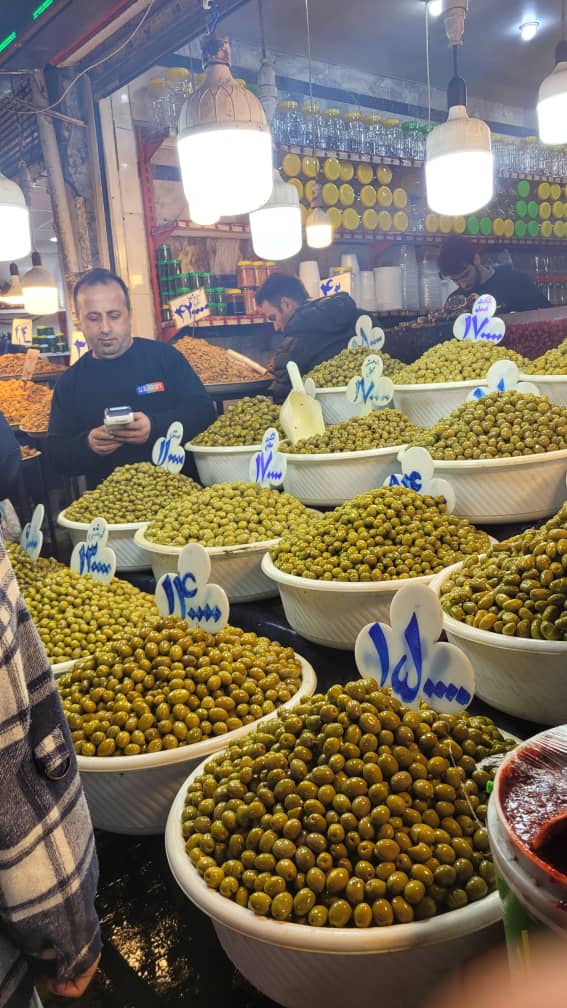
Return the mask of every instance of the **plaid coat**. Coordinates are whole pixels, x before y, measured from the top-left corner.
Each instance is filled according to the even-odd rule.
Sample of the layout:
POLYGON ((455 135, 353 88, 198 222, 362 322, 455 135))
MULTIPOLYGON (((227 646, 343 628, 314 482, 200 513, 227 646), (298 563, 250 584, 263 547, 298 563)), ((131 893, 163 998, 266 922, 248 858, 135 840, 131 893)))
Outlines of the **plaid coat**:
POLYGON ((83 973, 95 960, 101 945, 98 921, 94 906, 98 869, 91 822, 82 790, 71 739, 47 657, 23 600, 0 537, 0 1008, 28 1004, 35 973, 54 975, 61 980, 72 979, 83 973))

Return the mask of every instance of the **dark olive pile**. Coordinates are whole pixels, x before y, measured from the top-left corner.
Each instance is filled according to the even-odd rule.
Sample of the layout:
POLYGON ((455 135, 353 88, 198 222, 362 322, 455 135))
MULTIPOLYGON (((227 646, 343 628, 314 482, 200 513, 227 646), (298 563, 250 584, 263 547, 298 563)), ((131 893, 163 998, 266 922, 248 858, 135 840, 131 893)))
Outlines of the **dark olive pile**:
POLYGON ((425 706, 417 713, 402 706, 372 680, 361 679, 304 700, 290 712, 283 712, 212 760, 188 788, 181 823, 186 852, 208 886, 255 914, 306 925, 367 928, 423 920, 480 900, 496 887, 486 824, 488 770, 476 768, 482 758, 512 748, 488 718, 438 714, 425 706))
POLYGON ((104 585, 87 576, 81 576, 52 558, 39 558, 34 564, 19 546, 7 542, 8 553, 22 593, 50 660, 55 664, 85 657, 106 646, 111 641, 133 631, 145 622, 159 618, 154 597, 139 590, 128 582, 115 578, 108 585, 104 585))
MULTIPOLYGON (((373 353, 372 349, 364 347, 351 350, 347 348, 341 351, 334 357, 315 366, 305 377, 311 378, 319 388, 343 387, 347 385, 352 378, 360 374, 362 365, 367 356, 373 353)), ((383 360, 383 374, 389 377, 402 367, 402 362, 379 350, 378 354, 383 360)))
POLYGON ((398 370, 392 377, 395 385, 440 383, 478 379, 484 379, 491 365, 502 359, 512 360, 522 370, 527 370, 527 362, 517 353, 500 345, 496 345, 487 341, 471 342, 452 339, 429 348, 417 361, 398 370))
POLYGON ((145 532, 145 536, 149 541, 172 546, 183 546, 190 542, 198 542, 207 547, 238 545, 274 540, 296 525, 310 520, 310 515, 306 507, 291 495, 251 483, 235 482, 215 485, 202 490, 199 494, 175 501, 158 513, 145 532))
POLYGON ((281 450, 293 454, 317 454, 359 451, 406 444, 424 433, 424 429, 414 424, 403 414, 397 410, 386 408, 363 416, 359 416, 327 427, 323 434, 304 439, 292 445, 286 441, 281 443, 281 450))
POLYGON ((464 403, 417 438, 411 444, 426 447, 434 459, 449 461, 458 460, 473 460, 524 456, 556 451, 567 448, 567 408, 553 404, 547 397, 510 391, 505 393, 495 393, 464 403))
POLYGON ((524 369, 525 372, 530 374, 551 375, 558 375, 567 374, 567 340, 564 340, 559 346, 548 350, 547 352, 532 361, 529 361, 524 369))
POLYGON ((141 462, 118 467, 94 490, 86 492, 65 510, 65 517, 76 522, 90 523, 95 517, 104 517, 108 523, 117 524, 147 521, 163 507, 164 501, 183 497, 202 488, 196 482, 181 474, 173 474, 148 462, 141 462))
POLYGON ((531 530, 497 544, 483 557, 476 557, 466 561, 462 569, 452 575, 442 587, 441 600, 443 609, 453 618, 475 628, 507 636, 556 641, 567 641, 567 504, 539 530, 531 530))
POLYGON ((58 687, 77 753, 84 756, 131 756, 187 746, 237 729, 273 712, 295 694, 300 686, 301 666, 292 649, 229 625, 215 635, 189 626, 173 616, 143 627, 135 634, 94 655, 58 679, 58 687))
POLYGON ((318 520, 283 537, 280 543, 270 551, 274 564, 282 571, 299 577, 347 582, 395 580, 432 575, 467 555, 485 551, 489 545, 489 536, 478 530, 466 520, 447 513, 445 499, 420 495, 409 489, 399 486, 374 490, 358 496, 323 516, 318 520))
POLYGON ((246 397, 238 401, 217 418, 206 430, 192 439, 193 444, 201 446, 218 447, 260 445, 266 429, 273 427, 283 435, 279 422, 280 407, 266 397, 257 397, 246 397))

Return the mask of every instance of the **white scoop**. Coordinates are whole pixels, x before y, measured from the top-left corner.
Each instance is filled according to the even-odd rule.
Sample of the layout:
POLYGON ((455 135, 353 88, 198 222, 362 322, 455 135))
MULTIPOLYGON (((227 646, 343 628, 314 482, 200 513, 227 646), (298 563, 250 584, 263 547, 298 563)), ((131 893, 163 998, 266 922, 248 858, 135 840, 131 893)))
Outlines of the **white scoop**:
POLYGON ((299 370, 295 362, 288 362, 287 369, 292 386, 292 390, 281 407, 280 412, 280 423, 288 439, 294 444, 300 440, 324 433, 325 427, 320 403, 306 393, 299 370))

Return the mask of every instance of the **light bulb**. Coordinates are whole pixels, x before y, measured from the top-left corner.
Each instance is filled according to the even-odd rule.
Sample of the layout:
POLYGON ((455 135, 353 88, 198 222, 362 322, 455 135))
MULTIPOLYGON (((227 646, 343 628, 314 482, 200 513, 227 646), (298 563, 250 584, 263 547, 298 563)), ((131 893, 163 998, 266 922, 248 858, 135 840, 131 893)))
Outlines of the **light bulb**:
POLYGON ((440 16, 443 10, 443 0, 427 0, 427 9, 430 17, 436 17, 440 16))
POLYGON ((41 256, 36 252, 32 252, 32 268, 23 275, 22 286, 25 311, 32 315, 52 315, 58 311, 58 291, 54 276, 42 266, 41 256))
POLYGON ((189 208, 190 218, 193 223, 203 226, 212 226, 218 222, 221 215, 216 207, 204 203, 196 202, 192 203, 189 208))
POLYGON ((522 23, 519 27, 519 29, 523 41, 528 42, 533 40, 537 33, 539 26, 539 22, 534 20, 522 23))
POLYGON ((307 216, 305 225, 306 229, 306 239, 307 245, 311 248, 326 248, 332 243, 333 237, 333 230, 331 221, 327 213, 320 208, 313 208, 307 216))
POLYGON ((479 119, 469 118, 464 105, 455 105, 450 107, 447 121, 431 131, 427 139, 426 180, 428 205, 433 212, 449 216, 461 216, 476 211, 490 202, 493 194, 493 160, 490 131, 487 125, 479 119))
POLYGON ((0 261, 9 261, 23 258, 28 255, 31 249, 30 219, 24 196, 20 187, 0 173, 0 261))
POLYGON ((255 254, 264 259, 279 261, 290 258, 299 252, 302 246, 302 224, 298 193, 293 185, 283 182, 278 171, 274 171, 274 186, 271 197, 264 206, 250 214, 250 223, 252 242, 255 254))
POLYGON ((556 65, 552 73, 545 78, 539 89, 539 97, 537 109, 540 141, 545 144, 554 145, 567 143, 567 40, 561 40, 556 49, 556 65))

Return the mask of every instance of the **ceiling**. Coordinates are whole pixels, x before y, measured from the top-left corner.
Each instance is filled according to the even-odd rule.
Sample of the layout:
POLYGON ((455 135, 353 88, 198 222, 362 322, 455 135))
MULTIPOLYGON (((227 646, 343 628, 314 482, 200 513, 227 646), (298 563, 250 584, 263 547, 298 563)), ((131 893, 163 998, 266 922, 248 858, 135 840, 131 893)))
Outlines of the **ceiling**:
MULTIPOLYGON (((554 66, 554 48, 560 36, 560 0, 471 0, 465 28, 462 69, 472 96, 514 106, 535 107, 538 84, 554 66), (518 28, 522 22, 535 19, 541 23, 538 35, 530 44, 522 42, 518 28)), ((336 65, 359 68, 363 72, 426 83, 424 0, 322 0, 309 0, 313 59, 336 65)), ((306 56, 305 0, 263 0, 266 46, 271 51, 293 56, 306 56)), ((444 89, 451 74, 451 59, 444 30, 443 18, 430 19, 432 85, 444 89)), ((253 1, 221 22, 221 27, 233 40, 254 45, 260 42, 258 3, 253 1)))

